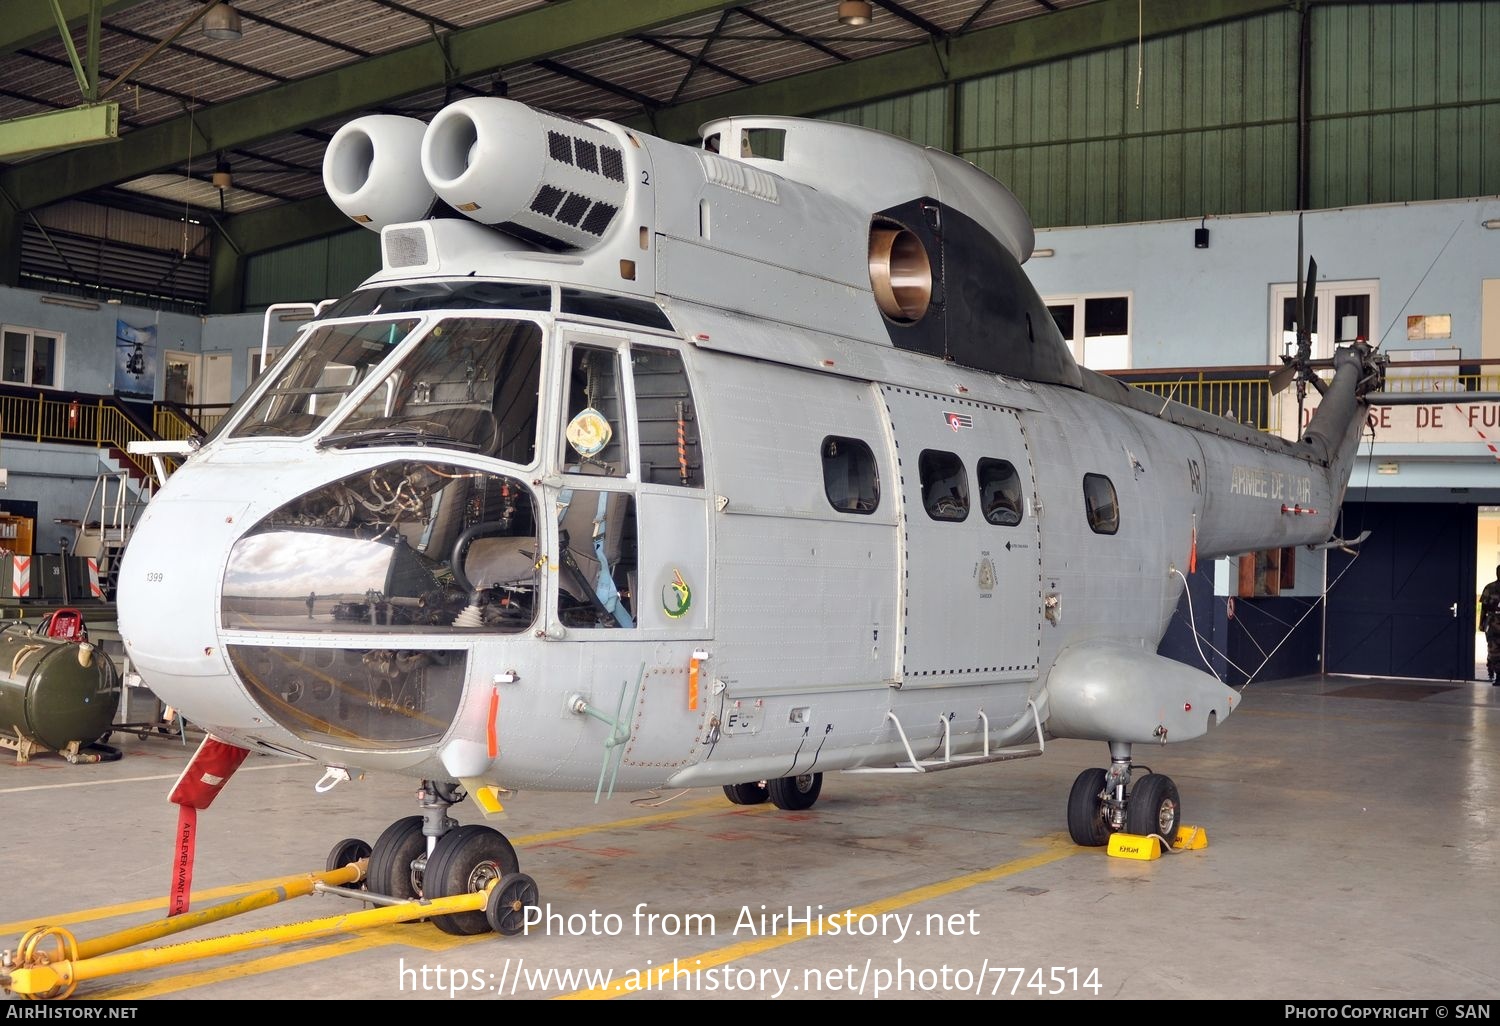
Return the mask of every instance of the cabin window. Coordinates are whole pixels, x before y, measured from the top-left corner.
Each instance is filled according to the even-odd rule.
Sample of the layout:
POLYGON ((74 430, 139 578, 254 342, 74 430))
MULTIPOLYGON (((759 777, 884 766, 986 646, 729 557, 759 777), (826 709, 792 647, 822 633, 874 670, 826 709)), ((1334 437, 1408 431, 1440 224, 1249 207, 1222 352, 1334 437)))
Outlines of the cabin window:
POLYGON ((1006 460, 981 458, 977 466, 977 476, 981 501, 981 512, 989 523, 1002 526, 1013 526, 1021 523, 1024 501, 1021 480, 1013 464, 1006 460))
POLYGON ((836 511, 869 515, 878 508, 880 495, 878 469, 874 454, 868 444, 858 439, 839 436, 828 436, 823 440, 821 450, 825 493, 830 504, 836 511))
POLYGON ((672 350, 638 346, 631 350, 633 384, 636 404, 642 482, 698 487, 703 484, 702 461, 696 413, 690 386, 681 354, 672 350))
MULTIPOLYGON (((63 335, 56 332, 6 326, 3 330, 3 347, 0 351, 0 366, 4 383, 45 388, 59 388, 61 383, 63 335)), ((129 390, 119 387, 122 382, 139 382, 147 369, 144 345, 117 336, 116 342, 117 352, 115 379, 117 390, 130 394, 129 390)), ((155 359, 153 338, 150 348, 150 360, 155 359)))
POLYGON ((627 473, 625 424, 622 415, 621 379, 618 354, 612 349, 589 345, 573 345, 568 356, 566 403, 563 425, 563 462, 565 472, 621 477, 627 473))
POLYGON ((636 517, 633 496, 622 492, 565 489, 558 499, 559 559, 558 589, 559 621, 570 628, 629 628, 634 627, 637 556, 636 517))
POLYGON ((919 470, 924 508, 932 520, 960 522, 966 520, 969 510, 969 491, 967 477, 962 460, 954 453, 935 450, 924 450, 919 456, 919 470))
POLYGON ((1083 481, 1083 487, 1087 519, 1090 527, 1095 533, 1111 535, 1117 533, 1119 526, 1119 514, 1116 490, 1111 481, 1106 476, 1095 474, 1085 474, 1083 481))

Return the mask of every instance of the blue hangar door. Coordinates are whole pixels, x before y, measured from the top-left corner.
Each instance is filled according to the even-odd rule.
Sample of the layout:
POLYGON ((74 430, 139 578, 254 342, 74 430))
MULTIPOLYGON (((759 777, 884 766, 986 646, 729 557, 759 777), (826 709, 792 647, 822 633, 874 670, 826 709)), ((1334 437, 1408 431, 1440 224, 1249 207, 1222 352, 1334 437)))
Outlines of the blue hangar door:
POLYGON ((1475 578, 1477 507, 1471 505, 1404 503, 1346 503, 1343 508, 1342 535, 1350 538, 1367 529, 1372 532, 1353 557, 1337 549, 1328 551, 1327 672, 1444 680, 1469 680, 1475 672, 1475 578))

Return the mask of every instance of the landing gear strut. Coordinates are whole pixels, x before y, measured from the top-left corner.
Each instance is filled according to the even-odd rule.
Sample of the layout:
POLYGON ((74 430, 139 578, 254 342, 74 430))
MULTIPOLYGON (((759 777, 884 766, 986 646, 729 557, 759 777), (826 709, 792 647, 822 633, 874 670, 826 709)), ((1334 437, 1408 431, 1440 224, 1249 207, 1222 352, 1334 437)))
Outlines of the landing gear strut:
MULTIPOLYGON (((512 845, 502 833, 484 825, 460 825, 447 811, 468 796, 460 785, 428 780, 416 792, 422 813, 394 821, 366 851, 369 855, 368 892, 397 900, 430 899, 490 891, 490 908, 480 911, 452 913, 432 918, 440 930, 454 935, 475 935, 491 929, 504 934, 519 933, 526 906, 536 904, 539 892, 533 879, 519 872, 519 860, 512 845)), ((336 845, 329 858, 331 862, 359 849, 363 842, 347 838, 336 845)))
POLYGON ((1082 846, 1100 847, 1107 844, 1110 833, 1121 832, 1145 836, 1156 835, 1169 847, 1173 845, 1181 819, 1181 803, 1177 788, 1170 778, 1149 770, 1132 782, 1131 744, 1127 742, 1110 742, 1111 765, 1108 770, 1093 768, 1085 770, 1076 778, 1069 796, 1067 814, 1069 833, 1074 842, 1082 846))

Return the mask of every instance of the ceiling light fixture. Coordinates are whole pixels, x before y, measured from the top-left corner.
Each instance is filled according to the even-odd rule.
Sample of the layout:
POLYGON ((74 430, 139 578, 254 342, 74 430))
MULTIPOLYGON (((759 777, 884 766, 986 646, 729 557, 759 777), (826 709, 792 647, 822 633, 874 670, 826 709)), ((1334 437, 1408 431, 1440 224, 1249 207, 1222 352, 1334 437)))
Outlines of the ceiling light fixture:
POLYGON ((240 16, 229 2, 219 2, 212 7, 203 15, 202 32, 206 37, 218 40, 239 40, 243 34, 240 16))
POLYGON ((233 182, 230 164, 220 155, 212 175, 212 184, 221 191, 230 188, 233 182))
POLYGON ((866 0, 840 0, 837 10, 839 23, 843 25, 856 26, 863 26, 871 23, 873 16, 872 4, 866 0))

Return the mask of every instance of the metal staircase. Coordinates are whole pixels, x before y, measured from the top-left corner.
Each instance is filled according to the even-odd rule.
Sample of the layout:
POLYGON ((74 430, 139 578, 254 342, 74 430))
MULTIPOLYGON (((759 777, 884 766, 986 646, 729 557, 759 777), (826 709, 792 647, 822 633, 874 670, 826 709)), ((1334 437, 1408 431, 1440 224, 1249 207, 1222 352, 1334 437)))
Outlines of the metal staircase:
POLYGON ((70 551, 70 555, 92 559, 98 571, 99 598, 113 602, 119 564, 137 517, 151 497, 153 486, 150 480, 136 482, 128 470, 103 472, 97 477, 84 514, 78 521, 77 532, 70 551))

